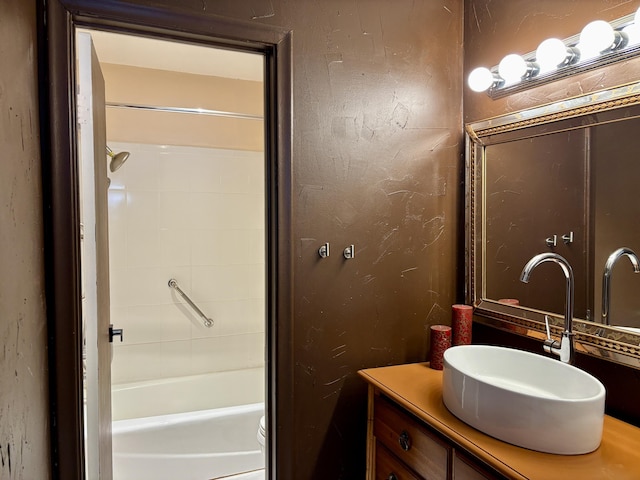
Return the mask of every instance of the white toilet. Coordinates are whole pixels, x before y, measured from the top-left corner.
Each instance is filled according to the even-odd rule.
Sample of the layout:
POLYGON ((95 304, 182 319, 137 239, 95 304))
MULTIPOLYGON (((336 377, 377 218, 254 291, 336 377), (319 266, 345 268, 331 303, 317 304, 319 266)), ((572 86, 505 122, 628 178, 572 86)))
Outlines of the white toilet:
POLYGON ((264 455, 265 449, 265 439, 266 435, 265 416, 262 416, 259 422, 259 427, 257 433, 257 440, 260 445, 261 450, 264 455))

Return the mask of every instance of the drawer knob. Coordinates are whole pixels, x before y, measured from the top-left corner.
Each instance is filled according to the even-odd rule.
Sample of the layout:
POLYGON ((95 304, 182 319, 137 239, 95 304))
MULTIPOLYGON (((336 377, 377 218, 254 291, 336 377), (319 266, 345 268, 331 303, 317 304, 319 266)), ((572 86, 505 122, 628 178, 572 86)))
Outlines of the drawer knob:
POLYGON ((411 439, 408 433, 404 430, 400 433, 399 439, 399 443, 402 449, 402 450, 407 451, 411 448, 411 439))
POLYGON ((398 477, 394 474, 396 473, 390 473, 387 479, 388 480, 398 480, 398 477))

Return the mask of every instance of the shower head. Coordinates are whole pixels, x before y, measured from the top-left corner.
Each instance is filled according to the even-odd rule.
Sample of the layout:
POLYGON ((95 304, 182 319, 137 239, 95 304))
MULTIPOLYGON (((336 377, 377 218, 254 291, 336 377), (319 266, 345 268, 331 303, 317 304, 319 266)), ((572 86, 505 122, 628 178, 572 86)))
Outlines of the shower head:
POLYGON ((111 172, 114 172, 120 168, 125 162, 129 158, 130 153, 125 151, 124 152, 114 153, 107 145, 107 155, 112 158, 109 167, 111 172))

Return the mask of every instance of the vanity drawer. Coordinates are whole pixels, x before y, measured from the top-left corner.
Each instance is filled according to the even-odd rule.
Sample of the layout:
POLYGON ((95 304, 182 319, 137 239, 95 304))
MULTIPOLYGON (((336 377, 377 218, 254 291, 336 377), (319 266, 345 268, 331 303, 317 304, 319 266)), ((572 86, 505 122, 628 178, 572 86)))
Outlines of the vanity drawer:
POLYGON ((492 475, 474 461, 456 451, 454 454, 453 465, 453 474, 452 476, 453 480, 493 480, 499 478, 492 475))
POLYGON ((449 457, 451 449, 420 425, 417 420, 404 413, 389 400, 382 396, 376 396, 374 406, 374 426, 373 433, 376 439, 392 452, 396 457, 420 475, 431 480, 446 480, 449 457))
POLYGON ((387 449, 379 442, 376 442, 375 480, 422 480, 414 474, 387 449))

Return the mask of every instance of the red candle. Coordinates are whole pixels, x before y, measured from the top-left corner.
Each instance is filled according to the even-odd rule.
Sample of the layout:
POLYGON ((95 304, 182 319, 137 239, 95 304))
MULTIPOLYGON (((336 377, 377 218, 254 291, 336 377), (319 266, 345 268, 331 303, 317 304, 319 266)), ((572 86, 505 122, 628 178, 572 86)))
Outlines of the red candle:
POLYGON ((451 327, 443 325, 434 325, 430 327, 430 345, 431 359, 430 364, 431 368, 438 370, 443 370, 443 357, 445 350, 451 346, 451 335, 452 331, 451 327))
POLYGON ((453 345, 466 345, 471 344, 472 332, 472 323, 473 307, 466 305, 461 305, 452 305, 452 315, 453 337, 453 345))

